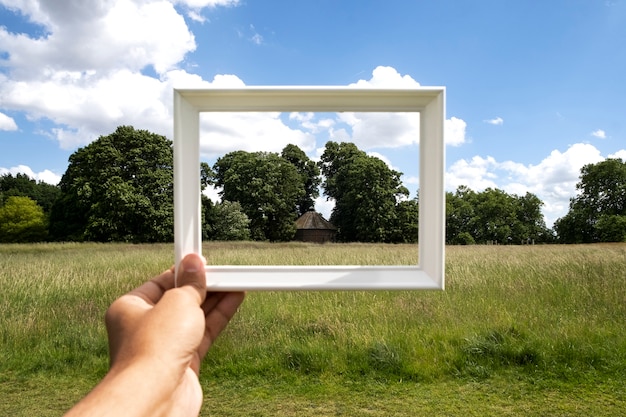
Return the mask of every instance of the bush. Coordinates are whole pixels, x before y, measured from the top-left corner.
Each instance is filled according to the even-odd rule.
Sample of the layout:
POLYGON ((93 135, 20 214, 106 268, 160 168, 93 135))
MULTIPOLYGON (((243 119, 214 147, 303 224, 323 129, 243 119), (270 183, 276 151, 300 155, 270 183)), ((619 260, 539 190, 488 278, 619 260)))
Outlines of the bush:
POLYGON ((28 197, 16 196, 12 196, 7 199, 5 206, 0 207, 0 242, 7 243, 15 243, 34 242, 46 240, 48 234, 46 217, 42 209, 35 201, 28 197))

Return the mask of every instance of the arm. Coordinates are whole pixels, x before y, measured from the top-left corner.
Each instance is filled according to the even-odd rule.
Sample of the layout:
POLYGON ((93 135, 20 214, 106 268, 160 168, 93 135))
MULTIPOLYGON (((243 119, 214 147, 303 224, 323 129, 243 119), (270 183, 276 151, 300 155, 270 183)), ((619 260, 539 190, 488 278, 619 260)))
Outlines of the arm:
POLYGON ((174 289, 174 268, 170 269, 115 301, 106 312, 106 323, 109 340, 111 363, 109 372, 92 391, 67 413, 65 417, 84 416, 198 416, 202 401, 202 394, 198 378, 200 364, 214 340, 226 326, 243 300, 244 293, 206 293, 204 263, 197 255, 188 255, 183 261, 178 281, 180 286, 174 289))

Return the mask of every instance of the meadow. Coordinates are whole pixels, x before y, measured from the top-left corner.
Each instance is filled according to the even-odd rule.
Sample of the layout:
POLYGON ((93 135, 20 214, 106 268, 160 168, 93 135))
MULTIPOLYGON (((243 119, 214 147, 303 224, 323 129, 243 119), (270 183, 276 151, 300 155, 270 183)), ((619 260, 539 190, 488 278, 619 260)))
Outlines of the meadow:
MULTIPOLYGON (((300 292, 252 292, 205 360, 200 377, 205 394, 202 416, 613 416, 626 416, 626 244, 499 246, 456 246, 446 248, 446 291, 300 292)), ((0 245, 0 416, 59 416, 89 390, 107 371, 108 357, 103 315, 112 300, 173 264, 173 245, 64 244, 0 245)), ((414 264, 418 250, 412 245, 338 244, 317 245, 298 243, 274 244, 246 242, 242 243, 205 243, 204 254, 212 264, 414 264)))

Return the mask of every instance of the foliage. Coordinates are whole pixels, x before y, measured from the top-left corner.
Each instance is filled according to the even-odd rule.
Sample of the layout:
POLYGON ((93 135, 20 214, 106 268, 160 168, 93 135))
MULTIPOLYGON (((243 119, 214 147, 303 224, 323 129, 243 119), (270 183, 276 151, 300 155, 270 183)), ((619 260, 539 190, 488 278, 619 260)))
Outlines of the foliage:
POLYGON ((409 200, 403 200, 397 203, 395 208, 396 214, 394 227, 389 235, 389 241, 395 243, 418 243, 419 221, 419 200, 417 196, 416 198, 409 200))
POLYGON ((281 156, 295 166, 302 179, 304 186, 305 194, 296 204, 298 215, 299 216, 314 208, 314 201, 319 195, 319 185, 321 184, 320 171, 316 163, 308 158, 304 152, 297 146, 289 143, 281 152, 281 156))
POLYGON ((626 184, 626 162, 620 159, 614 159, 610 158, 598 163, 585 165, 581 170, 580 180, 576 186, 579 194, 570 200, 570 208, 566 215, 555 222, 555 228, 560 242, 567 243, 587 243, 607 241, 624 241, 626 234, 626 184))
POLYGON ((221 195, 223 200, 238 202, 250 221, 250 228, 251 238, 255 240, 286 241, 292 239, 295 233, 295 221, 297 213, 297 205, 305 195, 305 191, 303 177, 294 165, 276 153, 235 151, 227 154, 216 161, 213 168, 215 172, 215 183, 218 187, 222 187, 221 195))
MULTIPOLYGON (((382 159, 371 156, 360 150, 352 143, 339 143, 328 141, 319 163, 325 179, 323 185, 325 195, 336 200, 330 220, 338 229, 337 240, 344 241, 379 242, 405 241, 405 236, 413 236, 416 219, 407 226, 408 231, 398 233, 397 228, 403 229, 405 225, 398 222, 398 202, 407 197, 409 193, 400 180, 401 173, 390 169, 382 159)), ((403 216, 406 216, 409 207, 403 207, 403 216)))
POLYGON ((476 192, 464 186, 460 186, 455 193, 446 192, 446 242, 450 244, 496 243, 511 244, 509 243, 546 242, 551 241, 551 234, 545 225, 541 211, 542 201, 532 193, 528 193, 524 196, 510 195, 501 190, 489 188, 481 192, 476 192))
POLYGON ((249 227, 250 221, 238 202, 223 201, 214 205, 210 203, 209 199, 208 203, 202 204, 205 210, 203 226, 203 239, 208 240, 229 241, 246 240, 250 240, 250 231, 249 227))
POLYGON ((59 187, 41 181, 37 182, 26 174, 18 173, 14 176, 11 173, 0 176, 0 204, 4 203, 9 196, 24 196, 29 197, 35 201, 43 209, 45 213, 49 213, 54 202, 58 197, 60 193, 59 187))
POLYGON ((164 242, 173 240, 173 157, 171 141, 162 136, 128 126, 120 126, 109 136, 102 136, 88 146, 79 149, 70 156, 68 168, 60 182, 61 196, 53 208, 51 219, 51 231, 56 239, 65 240, 119 241, 138 242, 164 242))
POLYGON ((46 240, 48 234, 46 217, 42 208, 32 198, 21 196, 9 196, 4 205, 0 207, 0 242, 7 243, 12 243, 35 242, 46 240))

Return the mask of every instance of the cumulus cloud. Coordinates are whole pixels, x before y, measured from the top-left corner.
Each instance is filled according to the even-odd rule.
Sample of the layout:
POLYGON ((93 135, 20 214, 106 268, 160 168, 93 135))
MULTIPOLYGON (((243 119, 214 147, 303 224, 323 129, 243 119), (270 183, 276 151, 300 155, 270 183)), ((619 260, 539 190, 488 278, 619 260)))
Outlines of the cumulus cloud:
POLYGON ((200 9, 206 7, 210 7, 212 8, 220 6, 228 7, 231 6, 236 6, 239 4, 239 0, 176 0, 175 3, 185 5, 192 8, 196 9, 200 9))
MULTIPOLYGON (((183 18, 176 10, 171 2, 160 0, 138 2, 127 0, 100 2, 67 1, 57 2, 33 0, 16 4, 15 9, 46 29, 47 35, 33 38, 21 33, 10 33, 0 26, 0 50, 8 52, 4 64, 8 70, 0 76, 0 106, 25 113, 32 120, 47 118, 57 125, 47 133, 58 141, 62 149, 71 149, 89 143, 101 134, 112 131, 121 124, 130 124, 171 137, 171 92, 173 86, 200 86, 204 83, 201 78, 177 68, 187 53, 196 49, 195 41, 183 18), (142 69, 151 66, 160 78, 155 78, 142 74, 142 69)), ((189 6, 212 6, 225 2, 183 2, 189 6)))
POLYGON ((18 129, 17 125, 14 120, 14 119, 7 115, 1 112, 0 113, 0 130, 5 131, 14 131, 18 129))
POLYGON ((600 139, 604 139, 607 137, 605 131, 601 129, 598 129, 594 131, 590 134, 593 136, 600 139))
POLYGON ((350 84, 351 87, 364 87, 368 88, 372 87, 393 88, 407 88, 418 87, 420 84, 408 75, 402 76, 395 68, 387 66, 377 66, 372 73, 372 77, 368 80, 359 80, 355 83, 350 84))
POLYGON ((481 191, 489 187, 502 189, 509 193, 524 195, 527 191, 536 194, 544 203, 543 212, 548 226, 567 213, 569 206, 569 199, 576 194, 576 184, 579 180, 580 170, 586 164, 601 162, 604 158, 599 150, 590 144, 577 143, 571 146, 564 152, 555 149, 537 165, 526 165, 512 161, 498 161, 492 157, 475 156, 470 160, 462 159, 453 163, 449 168, 446 174, 446 189, 453 192, 459 185, 465 185, 476 191, 481 191))
POLYGON ((147 66, 152 66, 159 74, 176 67, 185 55, 196 48, 194 36, 187 27, 183 17, 176 11, 172 3, 162 0, 139 2, 120 0, 104 2, 87 2, 75 0, 62 2, 42 1, 23 2, 16 7, 32 21, 45 27, 48 33, 45 37, 33 38, 23 34, 10 33, 4 28, 0 28, 0 49, 10 52, 7 62, 14 77, 26 80, 47 78, 52 80, 58 72, 78 73, 97 70, 98 74, 121 69, 139 71, 147 66))
MULTIPOLYGON (((378 148, 391 148, 411 145, 419 143, 420 118, 419 114, 411 113, 344 112, 337 115, 338 124, 344 124, 346 128, 337 127, 332 133, 341 137, 349 136, 351 141, 361 148, 365 149, 378 148)), ((387 66, 378 66, 372 72, 372 77, 368 80, 359 79, 356 83, 349 84, 349 87, 360 88, 415 88, 421 85, 409 75, 401 75, 395 68, 387 66)), ((461 119, 453 117, 444 122, 444 137, 447 145, 458 146, 465 143, 465 133, 466 123, 461 119)))
POLYGON ((61 179, 61 175, 59 175, 51 171, 46 169, 40 172, 34 172, 29 166, 23 165, 18 165, 18 166, 7 168, 0 167, 0 176, 3 175, 10 174, 14 176, 18 174, 26 174, 31 178, 37 181, 42 181, 54 185, 58 184, 61 179))
POLYGON ((446 144, 452 146, 460 146, 466 142, 465 134, 467 125, 465 121, 456 117, 452 117, 444 121, 444 139, 446 144))
POLYGON ((497 118, 484 120, 484 122, 493 125, 502 125, 504 121, 501 117, 495 117, 497 118))
POLYGON ((293 129, 289 127, 282 121, 280 112, 246 112, 244 113, 206 113, 201 116, 201 132, 200 137, 201 153, 205 156, 210 158, 220 156, 234 150, 279 152, 288 144, 293 144, 298 146, 306 152, 311 151, 315 148, 315 136, 299 129, 293 129))
POLYGON ((624 161, 626 161, 626 150, 620 150, 613 154, 609 154, 609 158, 617 159, 621 159, 624 161))

